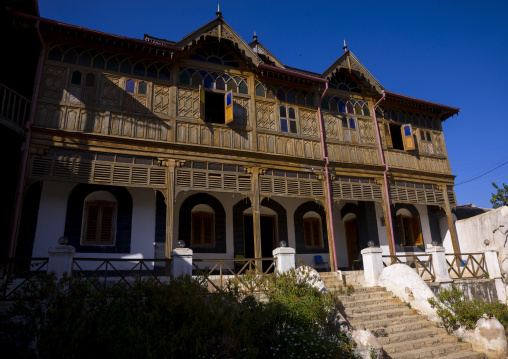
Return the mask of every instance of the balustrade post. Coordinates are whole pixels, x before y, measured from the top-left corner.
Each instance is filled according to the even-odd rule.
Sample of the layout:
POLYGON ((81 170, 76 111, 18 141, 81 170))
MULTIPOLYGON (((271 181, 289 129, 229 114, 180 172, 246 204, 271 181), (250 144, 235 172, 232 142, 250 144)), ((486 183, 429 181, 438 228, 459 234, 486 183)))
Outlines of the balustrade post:
POLYGON ((362 249, 361 252, 363 258, 363 262, 365 282, 365 286, 370 287, 376 286, 379 277, 383 269, 382 249, 378 247, 367 247, 369 248, 362 249))
POLYGON ((171 266, 171 274, 174 278, 182 276, 192 276, 193 249, 188 248, 175 248, 171 253, 171 259, 172 257, 171 266))
POLYGON ((295 254, 296 252, 294 248, 288 247, 279 247, 274 249, 272 253, 276 261, 276 272, 279 273, 287 272, 291 269, 295 269, 295 254))
POLYGON ((507 294, 506 287, 504 283, 502 278, 501 271, 498 259, 498 249, 495 247, 491 247, 487 245, 482 247, 480 251, 482 253, 484 253, 485 259, 485 264, 490 279, 492 279, 495 281, 495 285, 498 298, 502 303, 507 303, 507 294))
POLYGON ((64 236, 59 239, 60 246, 50 247, 48 251, 49 255, 48 266, 48 273, 54 272, 59 279, 66 276, 70 276, 72 272, 73 261, 75 253, 75 247, 66 244, 67 242, 64 236))
POLYGON ((454 281, 450 278, 447 261, 446 262, 445 248, 441 246, 433 246, 426 249, 426 253, 432 255, 432 264, 433 270, 435 277, 435 281, 443 284, 452 282, 454 281))

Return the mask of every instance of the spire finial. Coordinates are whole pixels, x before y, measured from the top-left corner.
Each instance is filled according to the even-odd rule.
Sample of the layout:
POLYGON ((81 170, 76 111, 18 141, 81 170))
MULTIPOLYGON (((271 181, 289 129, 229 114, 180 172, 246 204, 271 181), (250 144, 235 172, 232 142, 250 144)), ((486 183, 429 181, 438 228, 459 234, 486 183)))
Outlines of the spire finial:
POLYGON ((217 17, 221 17, 220 18, 222 17, 222 12, 220 10, 220 5, 218 2, 218 9, 216 13, 217 17))
POLYGON ((255 29, 254 32, 253 39, 256 40, 257 40, 257 35, 255 29))
POLYGON ((346 41, 344 38, 344 44, 343 48, 346 53, 347 49, 346 41))

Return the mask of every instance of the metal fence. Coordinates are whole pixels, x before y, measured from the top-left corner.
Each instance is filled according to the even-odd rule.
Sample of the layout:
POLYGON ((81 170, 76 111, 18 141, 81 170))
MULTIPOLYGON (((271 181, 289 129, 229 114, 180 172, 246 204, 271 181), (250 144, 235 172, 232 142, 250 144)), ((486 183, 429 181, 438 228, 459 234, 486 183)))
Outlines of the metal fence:
POLYGON ((0 271, 2 274, 2 283, 1 287, 0 300, 10 300, 17 296, 21 296, 26 286, 33 284, 34 278, 39 275, 47 273, 47 270, 49 258, 45 257, 39 258, 6 258, 0 259, 0 271))

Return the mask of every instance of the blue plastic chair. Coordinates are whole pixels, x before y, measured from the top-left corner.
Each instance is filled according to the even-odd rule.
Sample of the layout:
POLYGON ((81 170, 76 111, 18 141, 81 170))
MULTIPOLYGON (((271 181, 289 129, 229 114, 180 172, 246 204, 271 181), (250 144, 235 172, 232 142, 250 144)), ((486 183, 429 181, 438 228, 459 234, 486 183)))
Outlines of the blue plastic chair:
POLYGON ((328 262, 325 262, 322 257, 321 255, 315 255, 314 258, 315 265, 315 269, 317 269, 319 264, 320 265, 324 267, 323 268, 327 269, 326 268, 328 264, 328 262))

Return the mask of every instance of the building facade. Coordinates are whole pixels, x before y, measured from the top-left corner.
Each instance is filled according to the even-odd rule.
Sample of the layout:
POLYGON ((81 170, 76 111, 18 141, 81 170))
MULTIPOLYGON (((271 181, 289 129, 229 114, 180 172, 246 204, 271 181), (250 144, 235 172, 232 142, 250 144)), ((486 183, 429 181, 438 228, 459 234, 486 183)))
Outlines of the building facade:
POLYGON ((322 74, 287 67, 255 38, 250 44, 239 37, 218 12, 216 18, 177 42, 145 36, 143 40, 134 40, 28 15, 12 14, 35 23, 45 44, 36 78, 35 109, 31 118, 26 173, 21 179, 24 197, 13 235, 18 252, 29 252, 33 256, 46 256, 48 248, 65 235, 80 257, 167 258, 179 239, 194 250, 194 258, 270 257, 280 241, 285 241, 306 264, 314 265, 314 255, 320 255, 334 268, 351 268, 369 240, 382 247, 385 254, 418 253, 433 241, 442 242, 438 212, 444 208, 456 252, 459 247, 450 209, 455 206, 454 185, 441 124, 460 110, 387 91, 348 49, 322 74))

